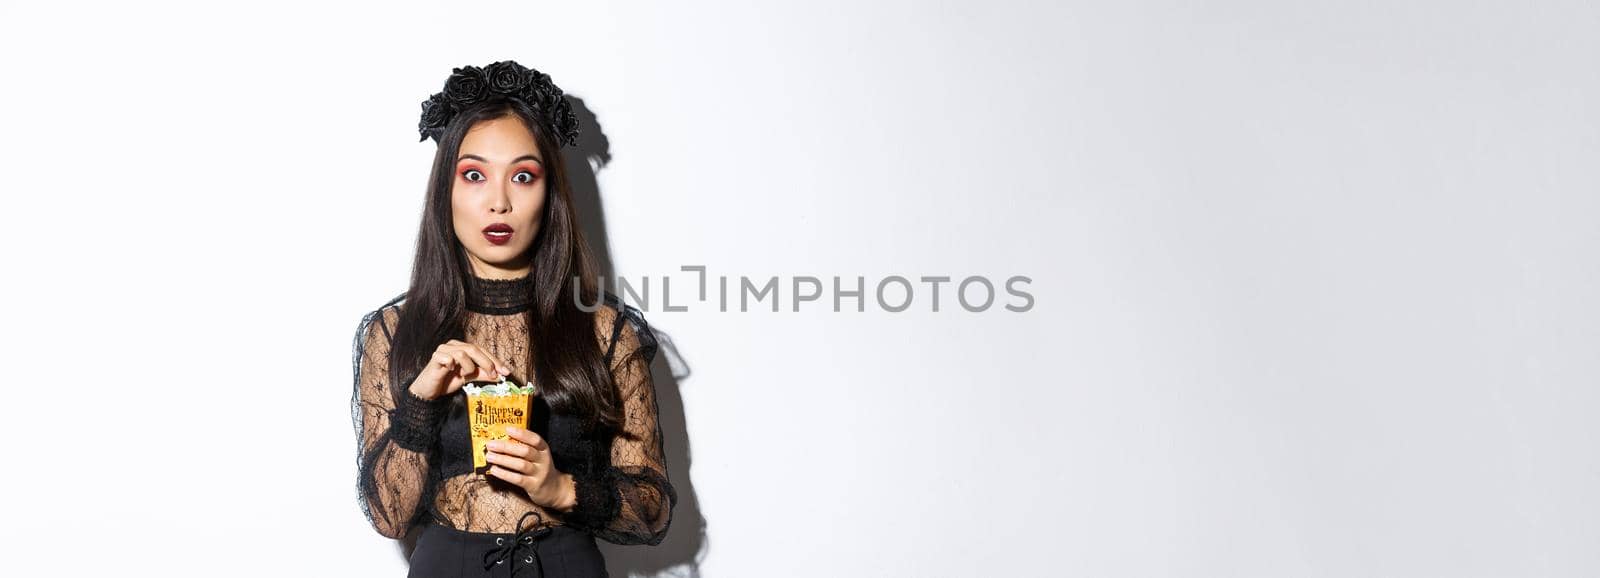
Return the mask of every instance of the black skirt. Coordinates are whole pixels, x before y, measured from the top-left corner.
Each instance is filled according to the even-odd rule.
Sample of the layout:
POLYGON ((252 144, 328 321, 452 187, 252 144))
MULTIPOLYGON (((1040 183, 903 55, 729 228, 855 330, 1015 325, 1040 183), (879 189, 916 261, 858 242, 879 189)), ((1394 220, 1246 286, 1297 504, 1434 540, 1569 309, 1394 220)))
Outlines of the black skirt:
POLYGON ((528 529, 518 533, 486 533, 462 531, 434 521, 428 524, 419 536, 410 560, 409 578, 609 578, 603 556, 591 534, 564 526, 554 526, 537 529, 528 529))

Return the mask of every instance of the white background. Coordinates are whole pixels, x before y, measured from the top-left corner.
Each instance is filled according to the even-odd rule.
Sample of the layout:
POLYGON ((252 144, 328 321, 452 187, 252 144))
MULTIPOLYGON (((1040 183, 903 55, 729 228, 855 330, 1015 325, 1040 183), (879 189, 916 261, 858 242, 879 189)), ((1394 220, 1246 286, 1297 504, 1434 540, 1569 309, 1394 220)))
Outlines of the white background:
POLYGON ((704 264, 715 277, 1031 276, 1032 311, 966 313, 943 291, 941 310, 831 312, 829 305, 723 314, 706 303, 648 317, 676 346, 677 366, 657 371, 679 508, 661 547, 606 547, 613 575, 798 576, 1592 576, 1600 573, 1600 425, 1592 418, 1600 398, 1600 161, 1600 13, 1593 2, 1077 2, 810 2, 796 3, 261 3, 6 3, 0 10, 6 323, 6 521, 0 528, 6 575, 233 575, 402 576, 404 547, 373 532, 356 505, 349 354, 358 317, 404 289, 433 142, 417 143, 418 106, 456 66, 512 59, 545 71, 593 115, 610 156, 589 186, 602 198, 609 255, 621 275, 688 278, 677 267, 704 264))

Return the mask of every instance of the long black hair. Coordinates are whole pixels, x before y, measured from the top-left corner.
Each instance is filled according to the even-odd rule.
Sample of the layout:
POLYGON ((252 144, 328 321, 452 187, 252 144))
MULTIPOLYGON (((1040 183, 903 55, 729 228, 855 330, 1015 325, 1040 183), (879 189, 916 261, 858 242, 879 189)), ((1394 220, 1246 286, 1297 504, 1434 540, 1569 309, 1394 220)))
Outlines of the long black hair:
POLYGON ((516 115, 533 134, 546 170, 546 199, 538 231, 532 245, 533 304, 526 313, 530 335, 529 357, 524 365, 538 376, 541 395, 553 411, 580 416, 587 430, 613 432, 621 428, 620 401, 597 339, 594 305, 601 303, 592 255, 581 232, 559 144, 533 109, 518 99, 495 98, 459 111, 439 136, 417 240, 410 284, 401 309, 389 359, 392 388, 408 388, 438 346, 451 339, 463 340, 467 284, 475 282, 468 257, 453 228, 451 195, 457 156, 466 133, 477 122, 516 115))

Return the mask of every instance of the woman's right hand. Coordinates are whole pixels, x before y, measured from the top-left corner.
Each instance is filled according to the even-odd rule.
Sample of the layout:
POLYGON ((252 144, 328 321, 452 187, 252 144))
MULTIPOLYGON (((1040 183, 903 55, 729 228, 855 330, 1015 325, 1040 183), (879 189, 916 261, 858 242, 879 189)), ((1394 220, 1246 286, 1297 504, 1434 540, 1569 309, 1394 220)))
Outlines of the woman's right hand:
POLYGON ((429 362, 409 387, 411 393, 422 399, 432 400, 454 393, 467 383, 474 381, 498 381, 502 375, 509 375, 509 369, 476 345, 453 339, 440 345, 432 355, 429 362))

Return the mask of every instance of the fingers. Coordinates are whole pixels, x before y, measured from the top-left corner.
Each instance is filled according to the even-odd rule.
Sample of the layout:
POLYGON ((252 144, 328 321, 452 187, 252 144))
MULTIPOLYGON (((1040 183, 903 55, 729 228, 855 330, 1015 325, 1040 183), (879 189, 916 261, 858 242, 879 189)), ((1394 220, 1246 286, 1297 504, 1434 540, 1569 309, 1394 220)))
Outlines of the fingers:
MULTIPOLYGON (((509 426, 506 429, 507 435, 536 451, 547 451, 548 447, 544 439, 536 433, 520 428, 509 426)), ((517 454, 525 456, 525 454, 517 454)))
POLYGON ((439 350, 446 352, 461 363, 461 373, 463 377, 477 377, 483 379, 498 379, 499 376, 509 374, 509 368, 476 345, 452 339, 441 345, 439 350))
POLYGON ((469 378, 477 373, 477 365, 471 357, 459 349, 455 349, 446 353, 455 361, 457 368, 457 373, 464 378, 469 378))
POLYGON ((485 352, 480 348, 471 344, 466 344, 459 349, 473 361, 476 368, 480 368, 485 374, 493 374, 497 379, 500 374, 499 369, 503 368, 504 366, 485 352))
POLYGON ((515 485, 523 487, 527 487, 526 482, 530 476, 517 473, 497 465, 492 465, 489 470, 488 473, 515 485))
POLYGON ((497 452, 486 452, 485 457, 486 461, 499 466, 512 472, 525 475, 530 475, 534 473, 535 462, 497 452))
POLYGON ((550 456, 548 446, 542 436, 525 429, 508 426, 506 430, 511 439, 490 441, 486 443, 485 459, 492 465, 488 473, 518 486, 527 487, 527 484, 541 480, 550 466, 550 456))
POLYGON ((447 352, 441 350, 437 350, 431 355, 430 362, 439 366, 446 371, 452 369, 455 363, 454 359, 449 356, 447 352))
POLYGON ((482 368, 487 373, 496 373, 502 369, 506 369, 503 363, 496 359, 481 348, 474 344, 452 339, 445 344, 466 353, 474 362, 476 367, 482 368))
POLYGON ((510 440, 503 441, 493 440, 485 443, 485 447, 488 453, 498 453, 510 456, 522 458, 531 458, 535 452, 529 445, 510 440))
POLYGON ((510 456, 530 459, 540 461, 549 460, 542 454, 548 450, 542 439, 538 439, 538 445, 525 443, 515 440, 498 440, 486 442, 486 449, 492 452, 496 452, 510 456))
POLYGON ((417 379, 440 395, 453 394, 468 382, 475 381, 496 381, 509 374, 509 369, 478 346, 455 339, 451 339, 437 347, 430 357, 429 362, 417 379))

